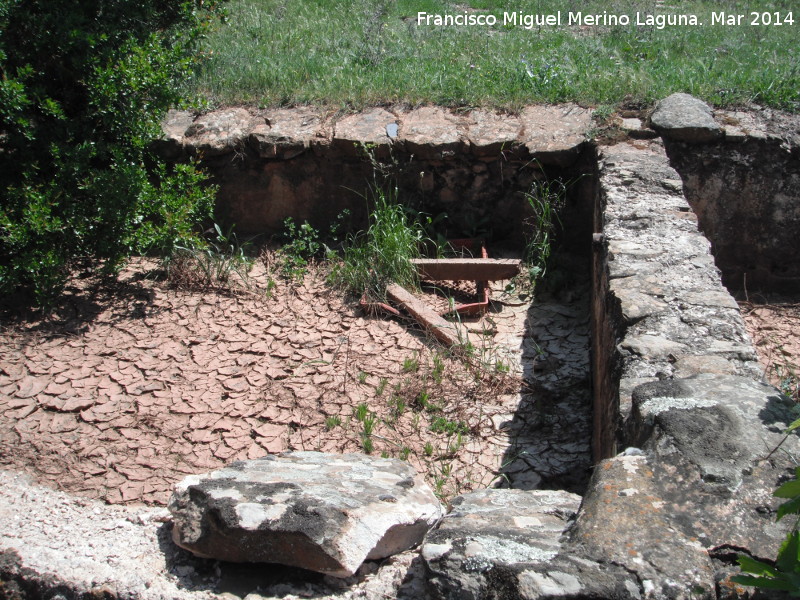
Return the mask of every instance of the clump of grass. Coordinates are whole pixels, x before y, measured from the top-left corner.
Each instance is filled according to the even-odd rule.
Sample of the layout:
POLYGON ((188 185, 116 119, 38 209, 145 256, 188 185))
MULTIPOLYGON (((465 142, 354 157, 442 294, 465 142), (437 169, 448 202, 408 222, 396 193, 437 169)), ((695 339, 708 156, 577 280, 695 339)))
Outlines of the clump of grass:
POLYGON ((546 272, 547 264, 553 249, 553 237, 557 227, 560 223, 558 213, 565 203, 567 185, 562 182, 556 180, 537 182, 525 196, 530 209, 531 215, 526 221, 527 226, 527 236, 524 260, 527 270, 528 285, 533 288, 537 282, 543 278, 546 272))
POLYGON ((408 357, 404 359, 402 367, 402 371, 405 373, 410 373, 419 371, 419 359, 415 354, 414 356, 408 357))
POLYGON ((363 422, 367 418, 368 414, 368 408, 366 404, 362 403, 355 408, 354 415, 357 421, 363 422))
POLYGON ((176 287, 187 289, 229 289, 238 286, 249 287, 249 273, 254 263, 247 253, 250 244, 241 242, 231 228, 226 233, 216 222, 213 226, 213 235, 205 241, 200 240, 192 246, 179 246, 164 262, 169 282, 176 287))
POLYGON ((391 194, 380 188, 374 188, 374 208, 370 215, 368 230, 350 236, 345 244, 341 262, 332 268, 330 278, 331 282, 357 295, 365 294, 370 298, 384 300, 387 285, 392 282, 415 289, 418 285, 418 276, 410 260, 420 256, 420 248, 424 238, 421 228, 417 224, 410 222, 403 208, 396 200, 396 187, 391 194))
POLYGON ((337 416, 330 416, 326 418, 325 423, 327 430, 331 430, 341 425, 341 417, 337 416))

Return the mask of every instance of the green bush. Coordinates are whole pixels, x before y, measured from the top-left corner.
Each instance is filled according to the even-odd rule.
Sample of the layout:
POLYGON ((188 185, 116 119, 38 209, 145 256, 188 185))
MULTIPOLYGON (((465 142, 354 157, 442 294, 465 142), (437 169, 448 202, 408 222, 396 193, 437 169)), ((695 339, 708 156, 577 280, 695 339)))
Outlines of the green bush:
POLYGON ((7 292, 22 289, 32 291, 41 304, 58 294, 70 269, 80 262, 112 271, 131 253, 166 252, 193 237, 193 226, 211 213, 213 189, 201 187, 203 178, 191 164, 169 169, 159 164, 148 148, 160 132, 159 123, 166 110, 182 101, 176 81, 194 69, 196 45, 222 11, 220 3, 203 0, 164 2, 157 0, 0 0, 0 184, 4 191, 0 204, 0 290, 7 292))

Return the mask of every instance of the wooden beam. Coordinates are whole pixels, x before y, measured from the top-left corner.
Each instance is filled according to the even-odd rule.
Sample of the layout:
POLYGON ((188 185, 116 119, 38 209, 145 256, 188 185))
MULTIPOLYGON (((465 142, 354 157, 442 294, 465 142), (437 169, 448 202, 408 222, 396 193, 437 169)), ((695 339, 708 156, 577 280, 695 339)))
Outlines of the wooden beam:
POLYGON ((459 336, 459 324, 447 321, 400 285, 390 284, 386 289, 387 295, 390 300, 405 310, 439 341, 448 346, 454 346, 464 344, 468 341, 466 331, 462 328, 459 336))
POLYGON ((517 259, 465 258, 461 259, 412 259, 411 263, 415 266, 421 278, 432 280, 460 280, 489 281, 510 279, 519 273, 521 261, 517 259))

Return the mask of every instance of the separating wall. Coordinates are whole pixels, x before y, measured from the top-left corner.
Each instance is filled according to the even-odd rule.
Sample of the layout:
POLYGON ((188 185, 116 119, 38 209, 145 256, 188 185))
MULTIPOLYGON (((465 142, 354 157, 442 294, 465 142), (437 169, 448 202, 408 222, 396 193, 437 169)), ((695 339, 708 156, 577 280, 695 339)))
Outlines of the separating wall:
POLYGON ((397 187, 398 198, 407 206, 435 218, 437 231, 449 237, 485 236, 495 240, 521 242, 527 203, 524 196, 537 181, 580 181, 580 159, 591 120, 591 111, 572 105, 554 107, 532 107, 515 116, 483 111, 456 113, 429 106, 413 110, 375 108, 353 115, 332 114, 309 108, 260 111, 238 107, 198 116, 185 112, 172 111, 165 126, 165 138, 157 145, 161 155, 174 161, 197 156, 219 187, 217 217, 236 224, 238 232, 262 234, 281 231, 285 217, 308 222, 324 231, 345 208, 350 211, 356 227, 364 227, 372 186, 397 187))

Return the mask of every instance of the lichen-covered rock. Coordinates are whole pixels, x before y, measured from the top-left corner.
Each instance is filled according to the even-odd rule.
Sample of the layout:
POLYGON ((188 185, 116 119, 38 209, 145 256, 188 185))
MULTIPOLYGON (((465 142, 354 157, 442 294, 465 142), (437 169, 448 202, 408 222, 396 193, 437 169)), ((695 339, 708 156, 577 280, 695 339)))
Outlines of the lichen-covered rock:
POLYGON ((295 452, 249 461, 236 462, 223 469, 206 474, 189 476, 177 485, 169 507, 174 519, 173 540, 196 555, 234 562, 267 562, 285 564, 341 577, 352 576, 365 559, 381 559, 410 548, 422 541, 425 534, 442 516, 444 510, 429 487, 408 463, 393 459, 374 458, 362 455, 341 455, 313 452, 295 452))
POLYGON ((475 599, 487 597, 487 591, 495 584, 496 568, 501 567, 508 568, 547 562, 558 554, 563 531, 580 507, 581 497, 564 491, 491 489, 459 496, 452 501, 453 508, 437 529, 428 535, 422 549, 422 557, 431 576, 429 581, 439 596, 444 598, 475 599))
POLYGON ((664 136, 677 140, 688 142, 705 142, 714 140, 722 137, 723 133, 719 125, 715 122, 711 108, 704 102, 688 94, 682 93, 675 93, 660 101, 651 117, 651 125, 664 136))
MULTIPOLYGON (((622 564, 640 580, 648 598, 714 598, 717 583, 730 575, 730 565, 740 548, 759 558, 774 558, 789 526, 774 519, 779 500, 771 495, 789 466, 783 458, 765 459, 784 437, 783 433, 793 417, 793 403, 774 388, 742 377, 706 374, 680 380, 669 379, 642 384, 632 391, 633 407, 629 420, 630 442, 641 447, 601 463, 596 470, 574 528, 564 546, 567 554, 573 549, 586 559, 622 564)), ((800 439, 791 435, 781 447, 792 456, 800 452, 800 439)))

